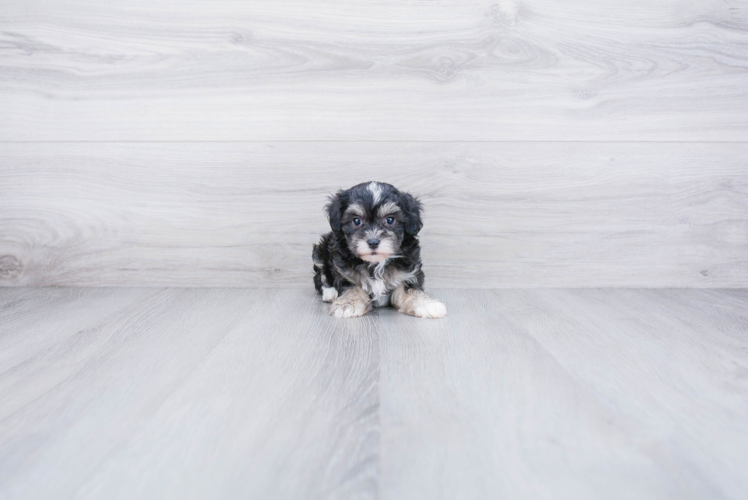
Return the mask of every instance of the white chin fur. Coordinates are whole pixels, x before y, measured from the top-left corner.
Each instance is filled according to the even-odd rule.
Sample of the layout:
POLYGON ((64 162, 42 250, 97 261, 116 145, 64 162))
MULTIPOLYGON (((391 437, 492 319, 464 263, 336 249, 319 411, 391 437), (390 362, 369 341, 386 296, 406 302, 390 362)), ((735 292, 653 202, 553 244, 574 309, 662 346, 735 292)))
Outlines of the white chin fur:
POLYGON ((360 256, 361 259, 365 261, 373 263, 377 263, 381 262, 385 260, 389 257, 389 255, 381 254, 380 253, 373 255, 369 254, 360 256))

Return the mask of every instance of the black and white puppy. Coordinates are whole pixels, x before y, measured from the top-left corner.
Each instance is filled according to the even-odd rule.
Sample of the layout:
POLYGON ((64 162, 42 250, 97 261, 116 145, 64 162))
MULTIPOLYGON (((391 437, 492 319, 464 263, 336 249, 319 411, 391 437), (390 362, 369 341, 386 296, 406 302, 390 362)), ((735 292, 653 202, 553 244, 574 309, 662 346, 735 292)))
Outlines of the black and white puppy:
POLYGON ((337 317, 354 317, 364 315, 374 307, 392 305, 403 313, 423 318, 443 318, 447 313, 443 303, 430 297, 423 291, 424 275, 421 269, 420 250, 417 234, 422 227, 420 202, 409 194, 398 190, 388 183, 367 182, 339 192, 331 198, 326 208, 331 229, 313 249, 314 279, 315 288, 325 302, 331 302, 330 313, 337 317))

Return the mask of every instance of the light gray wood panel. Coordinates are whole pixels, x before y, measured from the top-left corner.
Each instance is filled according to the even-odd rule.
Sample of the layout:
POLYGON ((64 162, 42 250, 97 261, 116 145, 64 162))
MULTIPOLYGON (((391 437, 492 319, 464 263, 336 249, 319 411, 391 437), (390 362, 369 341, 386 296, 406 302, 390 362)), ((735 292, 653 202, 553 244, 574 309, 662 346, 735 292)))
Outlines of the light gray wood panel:
POLYGON ((748 384, 744 375, 748 366, 748 293, 744 291, 541 290, 461 291, 440 290, 434 294, 448 305, 449 319, 438 322, 417 322, 392 312, 382 316, 380 386, 381 402, 381 499, 584 498, 646 498, 659 499, 744 498, 748 485, 744 472, 748 466, 748 384))
POLYGON ((681 481, 694 498, 743 498, 748 490, 748 478, 744 473, 748 465, 748 382, 745 376, 748 365, 748 294, 745 290, 730 292, 721 291, 669 290, 657 291, 603 290, 557 291, 539 291, 536 301, 528 301, 525 294, 499 294, 499 299, 516 322, 520 323, 577 379, 589 384, 597 394, 604 394, 606 403, 647 430, 656 440, 639 439, 640 445, 653 453, 668 471, 678 470, 684 464, 695 473, 683 476, 681 481), (660 444, 678 443, 670 448, 660 444), (620 341, 624 331, 628 341, 620 341))
POLYGON ((444 320, 419 320, 384 308, 357 320, 333 320, 311 290, 38 288, 0 288, 0 461, 0 498, 176 498, 193 499, 422 498, 571 498, 742 499, 748 486, 744 473, 748 462, 748 290, 434 290, 450 311, 444 320))
POLYGON ((15 361, 5 363, 0 373, 0 498, 351 498, 375 498, 378 434, 377 410, 378 338, 371 317, 343 323, 325 315, 319 299, 309 291, 186 289, 88 289, 76 290, 28 289, 1 290, 0 339, 15 361), (66 318, 56 309, 28 307, 30 301, 65 305, 66 318), (5 342, 20 335, 28 339, 23 345, 5 342), (23 316, 30 322, 25 326, 16 323, 23 316))
POLYGON ((360 2, 245 0, 198 1, 142 0, 115 3, 92 0, 5 0, 0 21, 0 140, 673 140, 747 140, 748 121, 748 8, 745 2, 731 0, 597 1, 514 0, 450 2, 402 2, 398 0, 371 0, 360 2))
MULTIPOLYGON (((86 336, 90 331, 103 328, 111 321, 111 317, 119 310, 138 300, 143 301, 144 291, 134 289, 118 291, 114 289, 103 289, 98 293, 91 293, 82 288, 55 289, 43 294, 30 287, 27 293, 13 294, 8 302, 2 302, 0 306, 3 312, 0 328, 0 373, 11 371, 22 363, 33 358, 35 363, 45 363, 60 345, 68 345, 86 336), (43 335, 28 335, 28 331, 43 329, 43 335)), ((38 395, 29 392, 15 395, 14 397, 35 399, 38 395)), ((156 290, 152 290, 149 296, 156 296, 156 290)))
POLYGON ((748 287, 748 143, 337 143, 200 143, 0 144, 0 285, 283 286, 311 286, 311 246, 328 227, 322 208, 329 193, 368 180, 387 181, 421 196, 425 206, 425 226, 421 236, 427 281, 429 285, 472 288, 531 286, 748 287))

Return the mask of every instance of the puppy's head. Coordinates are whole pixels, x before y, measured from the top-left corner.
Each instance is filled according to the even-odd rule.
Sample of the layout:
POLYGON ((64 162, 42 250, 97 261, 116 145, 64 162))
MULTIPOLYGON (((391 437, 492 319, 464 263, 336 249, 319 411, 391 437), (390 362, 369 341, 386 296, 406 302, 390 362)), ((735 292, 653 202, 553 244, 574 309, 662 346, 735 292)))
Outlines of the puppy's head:
POLYGON ((397 255, 401 245, 405 239, 415 237, 422 227, 420 202, 409 194, 398 190, 390 184, 375 182, 367 182, 339 192, 331 198, 327 208, 328 217, 332 230, 336 235, 344 237, 351 252, 364 261, 375 263, 381 262, 392 256, 397 255))

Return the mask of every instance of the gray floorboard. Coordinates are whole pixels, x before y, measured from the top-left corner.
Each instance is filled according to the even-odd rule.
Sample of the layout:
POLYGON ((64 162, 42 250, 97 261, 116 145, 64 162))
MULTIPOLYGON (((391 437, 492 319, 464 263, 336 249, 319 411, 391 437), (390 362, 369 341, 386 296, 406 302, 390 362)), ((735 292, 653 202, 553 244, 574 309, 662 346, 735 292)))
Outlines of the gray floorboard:
POLYGON ((168 289, 160 288, 0 289, 0 499, 65 498, 429 498, 745 498, 748 439, 748 290, 635 290, 629 289, 435 290, 450 310, 447 320, 421 321, 384 308, 357 320, 333 320, 311 290, 255 289, 168 289))

